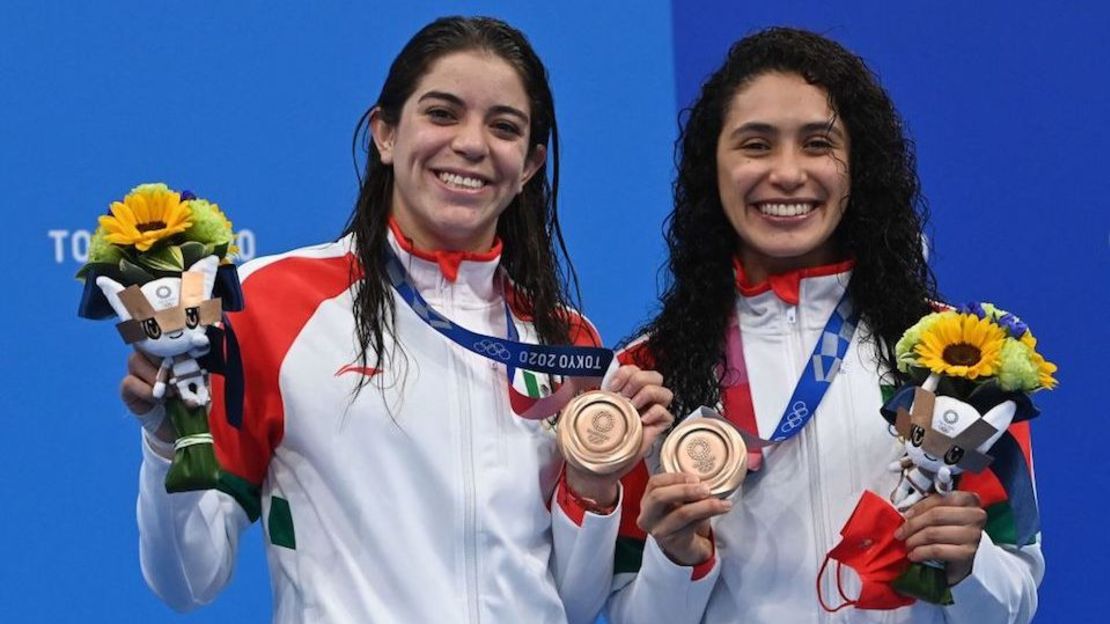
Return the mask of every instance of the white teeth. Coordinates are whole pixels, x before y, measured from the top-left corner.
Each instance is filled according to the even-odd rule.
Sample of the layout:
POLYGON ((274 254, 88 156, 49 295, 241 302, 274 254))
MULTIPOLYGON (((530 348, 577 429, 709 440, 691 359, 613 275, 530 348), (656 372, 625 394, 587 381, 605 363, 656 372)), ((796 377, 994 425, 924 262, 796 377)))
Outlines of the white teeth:
POLYGON ((769 216, 784 217, 788 217, 799 216, 807 214, 815 208, 814 204, 808 203, 785 204, 779 203, 761 203, 756 205, 761 213, 769 216))
POLYGON ((467 177, 448 172, 440 172, 437 177, 445 183, 449 185, 469 189, 477 189, 482 187, 486 184, 482 179, 467 177))

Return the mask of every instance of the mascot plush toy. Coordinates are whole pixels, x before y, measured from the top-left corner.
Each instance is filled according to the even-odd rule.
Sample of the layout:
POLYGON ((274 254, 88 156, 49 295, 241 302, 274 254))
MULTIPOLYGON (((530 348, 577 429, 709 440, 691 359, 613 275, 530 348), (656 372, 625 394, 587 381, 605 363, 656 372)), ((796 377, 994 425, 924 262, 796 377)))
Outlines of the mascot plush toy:
POLYGON ((219 259, 209 256, 193 264, 178 278, 169 277, 157 279, 142 286, 133 285, 126 287, 107 276, 97 277, 96 282, 121 321, 117 326, 123 340, 145 354, 162 359, 153 393, 156 399, 164 398, 168 382, 187 406, 193 408, 208 405, 207 371, 200 367, 197 359, 209 353, 210 344, 205 328, 220 320, 221 313, 220 299, 211 299, 219 259))
POLYGON ((890 469, 902 473, 902 478, 891 496, 891 502, 901 511, 905 511, 934 491, 942 495, 950 493, 954 488, 955 477, 966 470, 979 473, 990 464, 991 458, 987 453, 1013 421, 1017 406, 1013 400, 1005 400, 982 414, 973 406, 950 396, 935 395, 940 376, 932 373, 920 387, 914 389, 911 407, 907 410, 904 406, 897 408, 895 428, 904 445, 905 454, 901 461, 892 465, 890 469))

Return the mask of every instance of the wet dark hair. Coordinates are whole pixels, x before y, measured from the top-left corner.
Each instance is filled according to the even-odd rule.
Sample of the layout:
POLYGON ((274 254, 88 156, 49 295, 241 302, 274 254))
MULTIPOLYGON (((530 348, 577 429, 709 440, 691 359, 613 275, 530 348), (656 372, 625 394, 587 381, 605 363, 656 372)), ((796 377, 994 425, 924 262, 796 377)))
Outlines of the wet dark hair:
POLYGON ((889 381, 900 381, 892 349, 903 332, 930 310, 929 301, 937 299, 934 277, 924 257, 921 236, 928 212, 921 196, 913 146, 890 99, 864 61, 835 42, 814 33, 790 28, 771 28, 744 38, 732 46, 723 65, 705 81, 694 105, 683 113, 688 114, 676 145, 677 177, 674 186, 674 209, 666 221, 665 236, 669 251, 668 273, 659 315, 638 331, 649 334, 647 346, 657 367, 676 396, 671 409, 680 417, 700 405, 716 405, 720 399, 720 376, 724 370, 724 335, 736 296, 732 260, 742 242, 724 214, 718 191, 716 149, 732 97, 759 76, 774 72, 797 75, 828 93, 830 106, 849 134, 850 194, 845 213, 832 237, 840 252, 857 260, 848 291, 871 332, 863 338, 875 341, 889 381))
POLYGON ((566 312, 570 302, 570 289, 578 293, 577 278, 567 253, 559 224, 556 205, 559 170, 558 139, 553 97, 548 82, 546 69, 522 32, 492 17, 442 17, 425 26, 410 39, 392 63, 376 103, 360 118, 354 137, 353 150, 358 173, 358 150, 367 151, 364 173, 359 176, 361 190, 344 234, 354 234, 355 252, 365 275, 355 289, 353 307, 361 363, 381 365, 385 335, 391 333, 395 317, 394 301, 382 258, 386 244, 394 178, 392 167, 384 165, 370 134, 370 118, 375 109, 385 122, 396 127, 403 106, 434 62, 449 54, 468 51, 485 51, 507 62, 519 75, 530 103, 529 156, 540 146, 545 147, 552 174, 549 180, 545 163, 530 179, 498 219, 497 232, 503 244, 501 265, 513 280, 517 303, 533 317, 533 324, 542 342, 561 345, 572 341, 566 312))

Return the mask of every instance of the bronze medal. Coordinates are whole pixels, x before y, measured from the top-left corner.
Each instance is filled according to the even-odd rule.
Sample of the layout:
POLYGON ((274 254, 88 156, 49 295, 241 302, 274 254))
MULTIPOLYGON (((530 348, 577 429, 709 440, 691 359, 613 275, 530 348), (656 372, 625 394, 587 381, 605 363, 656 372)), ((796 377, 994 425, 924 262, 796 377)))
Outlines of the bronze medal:
POLYGON ((639 414, 630 401, 622 395, 600 390, 584 393, 574 398, 562 410, 558 423, 557 444, 566 461, 577 468, 599 475, 609 474, 623 470, 637 460, 642 442, 643 432, 639 414))
POLYGON ((740 486, 747 472, 747 448, 738 431, 725 421, 714 418, 687 418, 673 430, 664 441, 661 452, 661 464, 665 472, 674 473, 681 472, 698 476, 710 489, 711 494, 720 498, 726 498, 740 486))

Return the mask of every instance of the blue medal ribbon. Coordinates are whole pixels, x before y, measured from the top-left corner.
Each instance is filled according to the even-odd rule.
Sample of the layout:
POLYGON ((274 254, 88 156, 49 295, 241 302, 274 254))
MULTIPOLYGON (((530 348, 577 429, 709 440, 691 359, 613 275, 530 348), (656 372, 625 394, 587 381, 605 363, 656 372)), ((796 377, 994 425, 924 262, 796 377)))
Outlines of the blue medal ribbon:
POLYGON ((513 322, 507 300, 505 306, 508 338, 500 338, 473 332, 456 324, 430 306, 412 284, 404 267, 392 249, 387 247, 385 251, 386 272, 393 288, 413 311, 432 328, 466 350, 506 366, 510 387, 517 367, 540 373, 570 377, 599 378, 603 377, 614 357, 614 353, 606 348, 562 345, 540 345, 519 342, 519 335, 513 322))
POLYGON ((783 414, 770 440, 775 443, 784 441, 798 434, 810 420, 839 371, 861 316, 851 303, 846 289, 837 306, 828 320, 819 338, 805 370, 799 380, 783 414))

